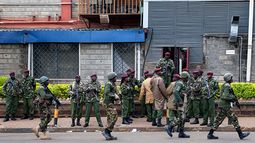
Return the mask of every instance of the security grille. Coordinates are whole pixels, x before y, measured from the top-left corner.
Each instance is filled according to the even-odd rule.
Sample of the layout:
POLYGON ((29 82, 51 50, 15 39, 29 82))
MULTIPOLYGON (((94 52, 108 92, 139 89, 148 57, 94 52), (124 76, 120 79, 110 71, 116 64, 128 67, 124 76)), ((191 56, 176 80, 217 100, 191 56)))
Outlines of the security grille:
POLYGON ((122 73, 124 73, 127 69, 132 68, 134 69, 135 67, 135 44, 133 43, 114 43, 113 46, 113 68, 114 72, 116 72, 118 76, 118 78, 120 78, 122 73))
POLYGON ((68 79, 72 78, 77 74, 79 73, 79 45, 77 44, 67 44, 47 43, 40 43, 38 44, 34 44, 33 47, 33 70, 34 76, 35 78, 39 78, 44 75, 54 79, 68 79))

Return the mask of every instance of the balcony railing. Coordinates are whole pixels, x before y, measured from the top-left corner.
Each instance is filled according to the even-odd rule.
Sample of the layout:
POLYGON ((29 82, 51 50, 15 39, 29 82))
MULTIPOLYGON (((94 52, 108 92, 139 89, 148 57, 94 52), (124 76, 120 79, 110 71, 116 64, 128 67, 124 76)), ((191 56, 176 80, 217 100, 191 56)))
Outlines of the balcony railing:
POLYGON ((104 15, 102 14, 111 15, 116 15, 121 14, 119 15, 132 14, 140 14, 140 5, 141 1, 139 0, 79 0, 79 15, 104 15))

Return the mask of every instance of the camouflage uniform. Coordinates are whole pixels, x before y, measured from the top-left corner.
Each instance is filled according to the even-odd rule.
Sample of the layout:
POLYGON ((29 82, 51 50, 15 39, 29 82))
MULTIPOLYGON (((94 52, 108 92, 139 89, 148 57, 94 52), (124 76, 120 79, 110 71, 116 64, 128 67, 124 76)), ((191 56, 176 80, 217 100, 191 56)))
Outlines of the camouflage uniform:
POLYGON ((170 59, 163 58, 159 60, 159 62, 156 67, 160 67, 162 70, 162 77, 164 81, 165 86, 168 87, 168 86, 172 81, 172 76, 175 69, 175 67, 174 62, 170 59))
POLYGON ((138 94, 136 90, 135 91, 135 86, 136 86, 140 87, 140 83, 137 79, 133 77, 134 78, 130 77, 129 78, 129 85, 132 89, 132 95, 129 102, 130 102, 131 106, 132 104, 130 111, 130 115, 131 113, 133 117, 137 117, 133 114, 136 114, 134 113, 135 111, 135 103, 134 102, 135 98, 134 97, 138 94))
POLYGON ((78 121, 82 116, 82 112, 84 101, 84 83, 80 81, 78 84, 75 80, 70 86, 69 89, 70 89, 71 99, 71 118, 75 120, 77 118, 78 121))
POLYGON ((39 123, 40 128, 39 132, 46 132, 48 123, 50 122, 52 118, 51 116, 52 112, 50 107, 52 104, 52 96, 51 92, 48 87, 44 85, 40 85, 39 90, 38 88, 39 104, 40 120, 40 125, 39 123))
POLYGON ((214 121, 215 115, 215 98, 219 88, 218 86, 218 82, 212 77, 211 79, 207 78, 204 83, 206 85, 203 85, 202 92, 203 98, 202 96, 203 112, 203 121, 202 125, 207 125, 208 121, 208 117, 210 118, 210 122, 209 124, 211 127, 214 121))
POLYGON ((33 117, 34 111, 34 106, 33 102, 34 98, 34 93, 36 86, 35 79, 33 77, 29 76, 28 77, 24 77, 21 83, 22 83, 23 99, 24 112, 25 118, 29 116, 32 117, 33 117))
POLYGON ((12 119, 15 120, 15 115, 17 111, 18 106, 19 96, 21 93, 21 87, 19 82, 16 78, 14 79, 9 78, 4 84, 3 87, 3 92, 6 97, 5 99, 6 101, 6 110, 5 117, 6 115, 5 119, 9 120, 9 115, 11 115, 12 119))
POLYGON ((191 97, 191 89, 192 85, 194 82, 194 78, 190 76, 190 77, 187 83, 187 107, 186 114, 188 121, 189 119, 190 118, 194 116, 193 111, 193 103, 191 97))
POLYGON ((221 92, 220 95, 219 107, 219 111, 217 115, 213 125, 207 136, 208 139, 217 139, 219 138, 213 135, 213 134, 215 130, 216 130, 226 117, 230 120, 231 124, 233 125, 236 130, 238 134, 240 139, 242 139, 248 136, 251 133, 243 133, 241 130, 240 125, 239 125, 237 116, 233 113, 231 109, 233 104, 236 104, 240 109, 240 105, 237 98, 234 93, 232 88, 230 84, 233 82, 233 76, 231 73, 227 73, 224 75, 224 79, 225 83, 222 86, 221 92))
POLYGON ((132 89, 129 84, 127 84, 123 83, 120 88, 121 92, 121 96, 122 106, 121 104, 122 110, 122 115, 123 119, 128 118, 129 118, 131 112, 130 111, 132 106, 132 102, 131 102, 133 97, 132 96, 132 89))
POLYGON ((100 108, 99 103, 100 99, 99 98, 99 94, 101 90, 101 84, 97 81, 92 81, 88 83, 85 86, 85 91, 86 95, 85 93, 86 108, 85 121, 85 125, 88 124, 89 124, 90 116, 90 112, 93 105, 95 115, 98 123, 101 127, 102 126, 102 122, 101 120, 99 106, 100 108))

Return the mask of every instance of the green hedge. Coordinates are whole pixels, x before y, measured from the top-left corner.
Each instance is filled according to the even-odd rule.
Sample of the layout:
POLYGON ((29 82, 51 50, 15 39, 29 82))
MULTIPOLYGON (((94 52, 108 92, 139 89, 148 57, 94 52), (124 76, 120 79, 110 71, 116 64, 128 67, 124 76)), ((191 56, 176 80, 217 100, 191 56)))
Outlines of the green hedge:
MULTIPOLYGON (((255 98, 255 83, 240 83, 236 82, 231 84, 235 93, 238 97, 238 98, 243 99, 248 99, 255 98)), ((69 84, 50 84, 49 87, 52 92, 58 97, 64 99, 70 98, 69 97, 69 84)), ((2 90, 2 86, 4 82, 9 78, 1 76, 0 77, 0 97, 4 98, 4 96, 2 90)), ((100 93, 100 97, 102 100, 103 96, 104 90, 104 85, 102 85, 102 89, 100 93)), ((36 90, 36 92, 39 87, 39 83, 37 83, 36 90)), ((221 90, 222 83, 219 83, 220 88, 221 90)), ((136 90, 139 90, 138 86, 137 88, 136 86, 136 90)), ((118 85, 118 89, 119 91, 119 87, 118 85)), ((219 97, 219 92, 218 95, 219 97)))

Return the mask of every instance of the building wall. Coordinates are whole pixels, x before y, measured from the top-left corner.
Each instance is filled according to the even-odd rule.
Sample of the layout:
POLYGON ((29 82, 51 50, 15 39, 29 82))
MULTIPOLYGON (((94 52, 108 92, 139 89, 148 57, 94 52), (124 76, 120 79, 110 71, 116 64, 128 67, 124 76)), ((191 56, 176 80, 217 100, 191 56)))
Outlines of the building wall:
POLYGON ((0 14, 1 18, 9 17, 7 18, 14 17, 18 18, 21 17, 30 17, 34 16, 39 17, 46 17, 48 16, 55 17, 57 13, 59 16, 61 12, 61 0, 17 0, 13 1, 7 0, 1 0, 0 14))
POLYGON ((80 49, 80 74, 82 79, 90 79, 90 75, 93 73, 97 73, 99 81, 107 81, 107 75, 110 71, 111 72, 112 63, 111 48, 111 44, 81 44, 80 49))
POLYGON ((22 74, 24 69, 27 68, 27 45, 6 44, 5 44, 0 44, 0 75, 10 75, 8 74, 12 71, 14 71, 18 77, 21 77, 22 74))

